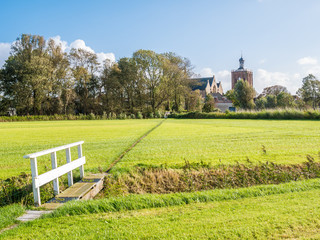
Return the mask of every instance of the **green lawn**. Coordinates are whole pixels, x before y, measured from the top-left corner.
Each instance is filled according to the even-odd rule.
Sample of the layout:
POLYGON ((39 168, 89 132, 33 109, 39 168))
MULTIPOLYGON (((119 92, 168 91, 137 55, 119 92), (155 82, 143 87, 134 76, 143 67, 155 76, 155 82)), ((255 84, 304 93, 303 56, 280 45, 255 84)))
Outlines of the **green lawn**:
POLYGON ((17 228, 6 232, 0 235, 0 239, 101 239, 205 239, 209 238, 216 239, 268 239, 291 238, 311 238, 318 239, 320 235, 318 230, 320 226, 320 207, 319 203, 320 193, 318 189, 301 192, 286 193, 274 195, 204 203, 193 203, 188 205, 163 208, 148 209, 128 211, 122 211, 114 213, 102 213, 39 219, 28 223, 22 224, 17 228))
POLYGON ((219 163, 228 164, 233 164, 237 161, 242 162, 246 162, 247 157, 253 162, 257 163, 260 161, 270 161, 280 163, 297 163, 305 161, 308 153, 316 159, 319 158, 318 154, 320 150, 320 121, 266 120, 237 120, 231 119, 195 120, 189 119, 185 120, 169 119, 154 131, 123 158, 117 165, 114 171, 124 168, 129 168, 140 163, 154 165, 166 164, 172 166, 179 164, 183 164, 185 160, 192 162, 198 162, 202 161, 211 163, 214 165, 219 163), (262 146, 263 144, 267 152, 263 155, 262 146))
MULTIPOLYGON (((0 179, 18 175, 22 172, 30 173, 30 163, 28 159, 23 159, 23 155, 74 142, 84 140, 83 152, 86 157, 87 163, 85 166, 85 170, 97 171, 98 166, 105 169, 117 156, 143 134, 162 120, 120 120, 110 121, 106 120, 74 121, 56 121, 24 122, 0 123, 0 179)), ((38 158, 39 170, 40 173, 44 171, 45 166, 51 169, 50 155, 38 158)), ((65 153, 61 151, 58 156, 60 164, 65 163, 65 153)), ((72 152, 73 159, 77 158, 76 147, 72 152)))

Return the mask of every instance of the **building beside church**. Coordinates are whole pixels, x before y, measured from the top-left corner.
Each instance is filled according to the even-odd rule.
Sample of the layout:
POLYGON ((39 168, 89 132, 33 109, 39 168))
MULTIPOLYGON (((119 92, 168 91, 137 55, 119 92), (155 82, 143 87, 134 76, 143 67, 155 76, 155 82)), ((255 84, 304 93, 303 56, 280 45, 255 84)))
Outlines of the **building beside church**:
POLYGON ((194 78, 190 79, 191 81, 191 87, 193 91, 198 90, 199 90, 202 97, 204 97, 208 94, 213 93, 221 93, 219 94, 223 95, 223 90, 221 82, 216 82, 215 76, 211 77, 203 78, 194 78))
POLYGON ((243 79, 243 80, 248 82, 252 88, 253 86, 253 72, 250 70, 244 68, 244 60, 242 56, 241 57, 239 60, 239 65, 240 65, 238 69, 236 70, 232 70, 231 75, 231 79, 232 89, 234 89, 234 87, 238 80, 243 79))

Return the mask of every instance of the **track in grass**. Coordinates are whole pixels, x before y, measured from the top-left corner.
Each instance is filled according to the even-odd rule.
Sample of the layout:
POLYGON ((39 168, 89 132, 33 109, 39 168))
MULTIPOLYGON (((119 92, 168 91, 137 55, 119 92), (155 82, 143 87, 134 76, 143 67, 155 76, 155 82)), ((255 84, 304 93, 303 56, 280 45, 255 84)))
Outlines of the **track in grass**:
POLYGON ((158 124, 154 127, 148 131, 142 136, 137 140, 128 148, 123 152, 120 155, 116 160, 112 162, 110 166, 108 168, 106 172, 108 173, 115 165, 116 164, 131 150, 140 142, 141 142, 141 140, 148 136, 151 132, 160 126, 166 119, 163 120, 158 124))

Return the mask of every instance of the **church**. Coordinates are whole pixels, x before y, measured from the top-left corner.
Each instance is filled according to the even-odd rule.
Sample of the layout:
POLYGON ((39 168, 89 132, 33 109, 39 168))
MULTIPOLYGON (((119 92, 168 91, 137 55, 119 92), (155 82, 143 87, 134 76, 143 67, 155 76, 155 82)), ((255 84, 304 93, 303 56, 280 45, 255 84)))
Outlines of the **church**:
POLYGON ((204 97, 209 94, 214 93, 221 93, 219 94, 223 95, 223 90, 221 82, 219 82, 217 83, 214 74, 213 77, 197 78, 193 78, 191 79, 192 83, 192 89, 193 91, 198 90, 200 90, 200 93, 202 97, 204 97))
POLYGON ((241 58, 239 60, 239 67, 237 70, 233 70, 231 73, 231 80, 232 88, 233 90, 238 80, 243 79, 243 80, 248 82, 251 87, 253 87, 253 72, 249 70, 244 68, 244 60, 242 56, 241 54, 241 58))

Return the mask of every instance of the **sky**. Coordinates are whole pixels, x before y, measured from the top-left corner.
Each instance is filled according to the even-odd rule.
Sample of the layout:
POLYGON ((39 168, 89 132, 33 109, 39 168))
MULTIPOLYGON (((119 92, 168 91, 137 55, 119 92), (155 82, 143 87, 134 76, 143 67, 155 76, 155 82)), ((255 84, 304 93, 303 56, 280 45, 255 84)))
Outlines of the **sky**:
POLYGON ((147 49, 160 53, 167 52, 174 52, 181 56, 189 59, 194 67, 194 72, 204 77, 215 75, 217 81, 221 81, 225 92, 231 88, 231 70, 239 68, 239 59, 242 53, 245 60, 245 67, 253 71, 255 89, 260 92, 266 87, 278 84, 286 87, 293 95, 301 87, 303 78, 311 73, 320 79, 320 33, 319 29, 320 17, 320 0, 314 0, 134 0, 63 0, 27 0, 0 0, 0 68, 9 55, 11 44, 22 34, 42 35, 47 39, 52 38, 68 52, 71 48, 85 48, 96 53, 101 63, 105 58, 115 61, 123 57, 131 57, 136 50, 147 49))

